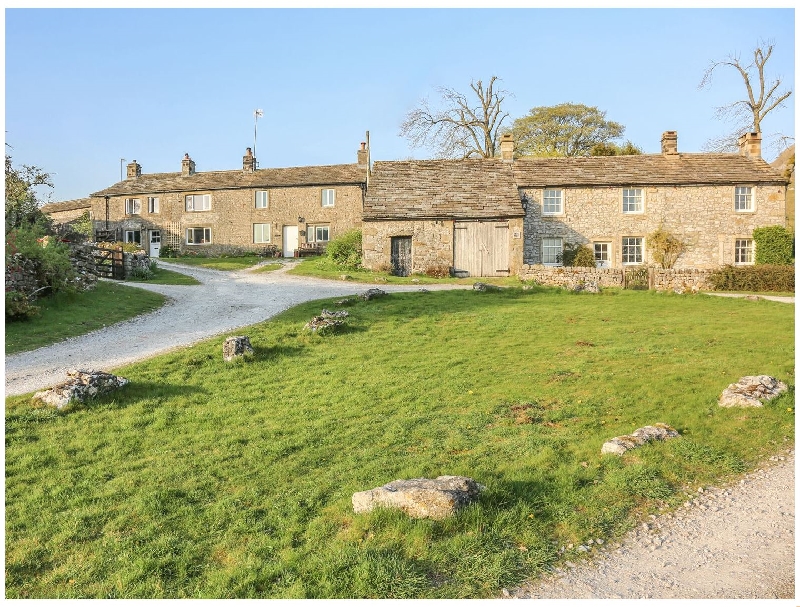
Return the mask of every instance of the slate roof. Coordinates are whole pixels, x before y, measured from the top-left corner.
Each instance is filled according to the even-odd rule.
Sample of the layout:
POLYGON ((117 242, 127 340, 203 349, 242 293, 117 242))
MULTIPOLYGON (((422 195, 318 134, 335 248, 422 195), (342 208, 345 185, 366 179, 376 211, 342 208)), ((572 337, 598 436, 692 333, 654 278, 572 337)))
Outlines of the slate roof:
POLYGON ((532 158, 516 159, 513 164, 516 184, 520 187, 658 185, 710 185, 744 183, 786 183, 786 179, 777 171, 763 160, 752 160, 737 154, 681 153, 674 155, 655 154, 606 157, 532 158))
POLYGON ((363 216, 365 220, 394 219, 471 219, 511 217, 523 217, 524 213, 512 171, 511 163, 497 159, 469 159, 463 160, 389 161, 374 163, 365 201, 363 216))
POLYGON ((89 198, 82 198, 80 199, 46 204, 39 208, 40 210, 45 213, 61 212, 66 211, 76 210, 84 208, 88 209, 91 208, 91 202, 89 198))
POLYGON ((240 170, 199 172, 189 176, 183 176, 181 172, 144 174, 137 178, 127 179, 92 194, 92 196, 115 196, 156 193, 177 192, 206 191, 247 188, 274 188, 300 186, 326 186, 359 184, 366 182, 366 167, 356 164, 260 169, 250 173, 240 170))

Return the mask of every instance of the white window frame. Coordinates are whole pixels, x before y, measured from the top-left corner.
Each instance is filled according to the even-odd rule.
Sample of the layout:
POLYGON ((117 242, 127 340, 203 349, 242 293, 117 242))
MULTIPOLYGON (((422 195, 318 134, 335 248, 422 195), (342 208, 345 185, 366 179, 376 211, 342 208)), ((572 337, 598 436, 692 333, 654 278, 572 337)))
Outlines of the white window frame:
POLYGON ((262 244, 271 243, 271 223, 253 223, 253 242, 256 244, 262 244))
POLYGON ((622 188, 622 210, 623 214, 643 214, 645 206, 645 193, 643 188, 631 188, 622 188), (632 209, 627 207, 631 199, 639 203, 632 209))
POLYGON ((334 207, 335 205, 336 192, 335 189, 330 188, 326 188, 321 190, 321 207, 327 208, 334 207))
POLYGON ((329 242, 330 238, 330 226, 327 224, 323 225, 312 225, 307 227, 307 240, 309 243, 316 242, 321 242, 325 243, 329 242), (324 230, 326 233, 327 238, 320 238, 320 232, 324 230))
POLYGON ((125 201, 125 215, 141 215, 141 199, 135 198, 126 198, 125 201))
POLYGON ((207 211, 211 209, 211 194, 197 194, 193 195, 185 195, 185 208, 187 212, 196 212, 207 211))
POLYGON ((544 189, 542 195, 542 215, 547 216, 560 215, 564 215, 564 191, 559 189, 544 189), (557 198, 557 206, 553 203, 557 198))
POLYGON ((738 213, 749 213, 755 211, 755 187, 751 186, 735 186, 734 191, 734 210, 738 213))
POLYGON ((210 227, 195 226, 197 227, 190 227, 186 228, 185 237, 186 235, 186 245, 200 246, 210 244, 212 243, 212 233, 210 227), (194 230, 203 230, 203 242, 194 242, 194 230))
POLYGON ((737 238, 734 243, 734 265, 738 266, 753 265, 755 257, 755 244, 753 238, 737 238))
POLYGON ((543 237, 541 245, 541 254, 542 264, 546 266, 552 266, 554 267, 563 265, 563 238, 559 237, 543 237), (553 258, 553 249, 558 251, 553 258))
POLYGON ((645 263, 644 254, 644 237, 638 236, 630 236, 626 237, 622 237, 622 245, 621 252, 623 265, 641 265, 645 263), (630 255, 628 250, 632 247, 634 248, 634 260, 630 262, 630 256, 628 261, 626 261, 626 255, 630 255), (625 241, 640 241, 637 243, 630 243, 625 241), (638 256, 636 253, 638 250, 638 256))
POLYGON ((160 202, 158 197, 148 197, 148 213, 155 214, 160 213, 160 202))
POLYGON ((269 192, 266 190, 255 191, 255 209, 269 209, 269 192))
POLYGON ((124 230, 124 243, 134 243, 141 246, 141 230, 124 230), (138 242, 135 237, 138 233, 138 242))

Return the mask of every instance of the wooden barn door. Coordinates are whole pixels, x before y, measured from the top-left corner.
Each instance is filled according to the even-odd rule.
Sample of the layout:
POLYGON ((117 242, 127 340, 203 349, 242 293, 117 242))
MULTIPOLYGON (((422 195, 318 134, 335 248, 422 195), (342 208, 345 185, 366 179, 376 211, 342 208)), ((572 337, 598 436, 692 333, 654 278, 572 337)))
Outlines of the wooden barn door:
POLYGON ((466 272, 468 276, 507 276, 509 272, 509 222, 456 222, 454 226, 454 268, 457 275, 466 272))
POLYGON ((410 276, 412 267, 411 236, 406 236, 402 237, 391 237, 391 258, 392 274, 396 276, 410 276))

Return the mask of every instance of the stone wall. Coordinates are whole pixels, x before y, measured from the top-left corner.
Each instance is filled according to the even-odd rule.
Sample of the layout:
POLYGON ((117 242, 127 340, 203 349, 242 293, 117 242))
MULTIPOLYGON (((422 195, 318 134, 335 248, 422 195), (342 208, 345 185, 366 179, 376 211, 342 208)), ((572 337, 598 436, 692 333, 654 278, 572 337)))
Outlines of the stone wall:
MULTIPOLYGON (((624 270, 620 268, 551 267, 540 265, 531 265, 525 264, 519 275, 521 280, 530 280, 542 285, 557 286, 573 289, 577 286, 593 283, 602 288, 607 287, 622 287, 624 283, 624 270)), ((708 280, 713 271, 709 269, 665 269, 648 267, 650 288, 661 291, 691 292, 713 290, 708 280)))
MULTIPOLYGON (((271 188, 256 188, 158 193, 148 193, 110 197, 109 202, 109 229, 140 230, 142 246, 149 253, 149 230, 162 230, 162 246, 170 242, 169 235, 178 236, 182 252, 190 250, 213 252, 220 245, 231 245, 257 251, 268 244, 275 244, 281 248, 283 226, 298 226, 299 243, 308 242, 308 231, 316 225, 329 226, 329 239, 333 240, 344 233, 361 225, 363 193, 359 185, 326 186, 325 185, 271 188), (211 194, 211 208, 207 211, 186 212, 186 194, 211 194), (211 243, 191 245, 186 244, 186 228, 211 228, 211 243), (270 224, 270 240, 266 243, 254 243, 254 224, 270 224), (141 213, 137 215, 125 215, 125 198, 138 198, 141 202, 141 213), (334 207, 322 207, 322 189, 336 190, 334 207), (268 190, 268 208, 255 208, 255 193, 264 189, 268 190), (151 214, 148 210, 148 196, 159 197, 159 212, 151 214)), ((91 198, 95 229, 105 229, 106 204, 104 197, 91 198)))
POLYGON ((596 241, 609 243, 611 248, 611 267, 622 267, 622 237, 644 237, 644 264, 649 263, 646 236, 662 226, 687 244, 687 249, 677 261, 676 268, 712 268, 734 263, 734 247, 736 238, 751 238, 754 228, 772 225, 785 225, 785 195, 783 186, 754 186, 754 212, 737 212, 734 208, 734 185, 710 186, 669 186, 647 187, 632 183, 630 187, 643 189, 643 213, 622 213, 622 187, 599 187, 563 188, 563 214, 543 217, 541 210, 543 189, 525 189, 520 191, 528 200, 524 229, 525 242, 523 263, 541 264, 542 237, 561 237, 564 243, 593 245, 596 241))
POLYGON ((29 295, 39 288, 37 277, 37 264, 32 260, 23 257, 18 253, 7 258, 5 272, 5 292, 17 291, 29 295))
POLYGON ((428 268, 441 267, 450 268, 453 264, 453 221, 441 220, 401 220, 399 221, 365 221, 362 228, 363 266, 371 270, 388 271, 391 267, 391 238, 397 236, 410 236, 412 240, 412 273, 424 273, 428 268))

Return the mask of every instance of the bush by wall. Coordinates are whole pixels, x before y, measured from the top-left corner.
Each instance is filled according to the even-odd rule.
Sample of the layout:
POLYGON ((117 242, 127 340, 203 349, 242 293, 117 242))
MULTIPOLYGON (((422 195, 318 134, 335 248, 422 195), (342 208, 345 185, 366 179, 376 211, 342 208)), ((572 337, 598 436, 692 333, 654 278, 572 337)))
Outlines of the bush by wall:
POLYGON ((589 267, 594 268, 596 264, 593 251, 587 245, 577 245, 565 244, 562 255, 563 259, 563 265, 573 267, 589 267))
POLYGON ((345 233, 338 238, 329 242, 326 251, 326 257, 336 266, 343 269, 355 270, 361 267, 362 257, 362 234, 361 230, 357 229, 345 233))
POLYGON ((794 292, 794 267, 789 265, 769 265, 735 266, 727 265, 712 273, 708 279, 714 290, 719 291, 769 291, 794 292))
POLYGON ((785 227, 777 225, 757 228, 753 232, 753 237, 755 244, 755 264, 789 265, 794 263, 794 237, 791 231, 787 230, 785 227))

